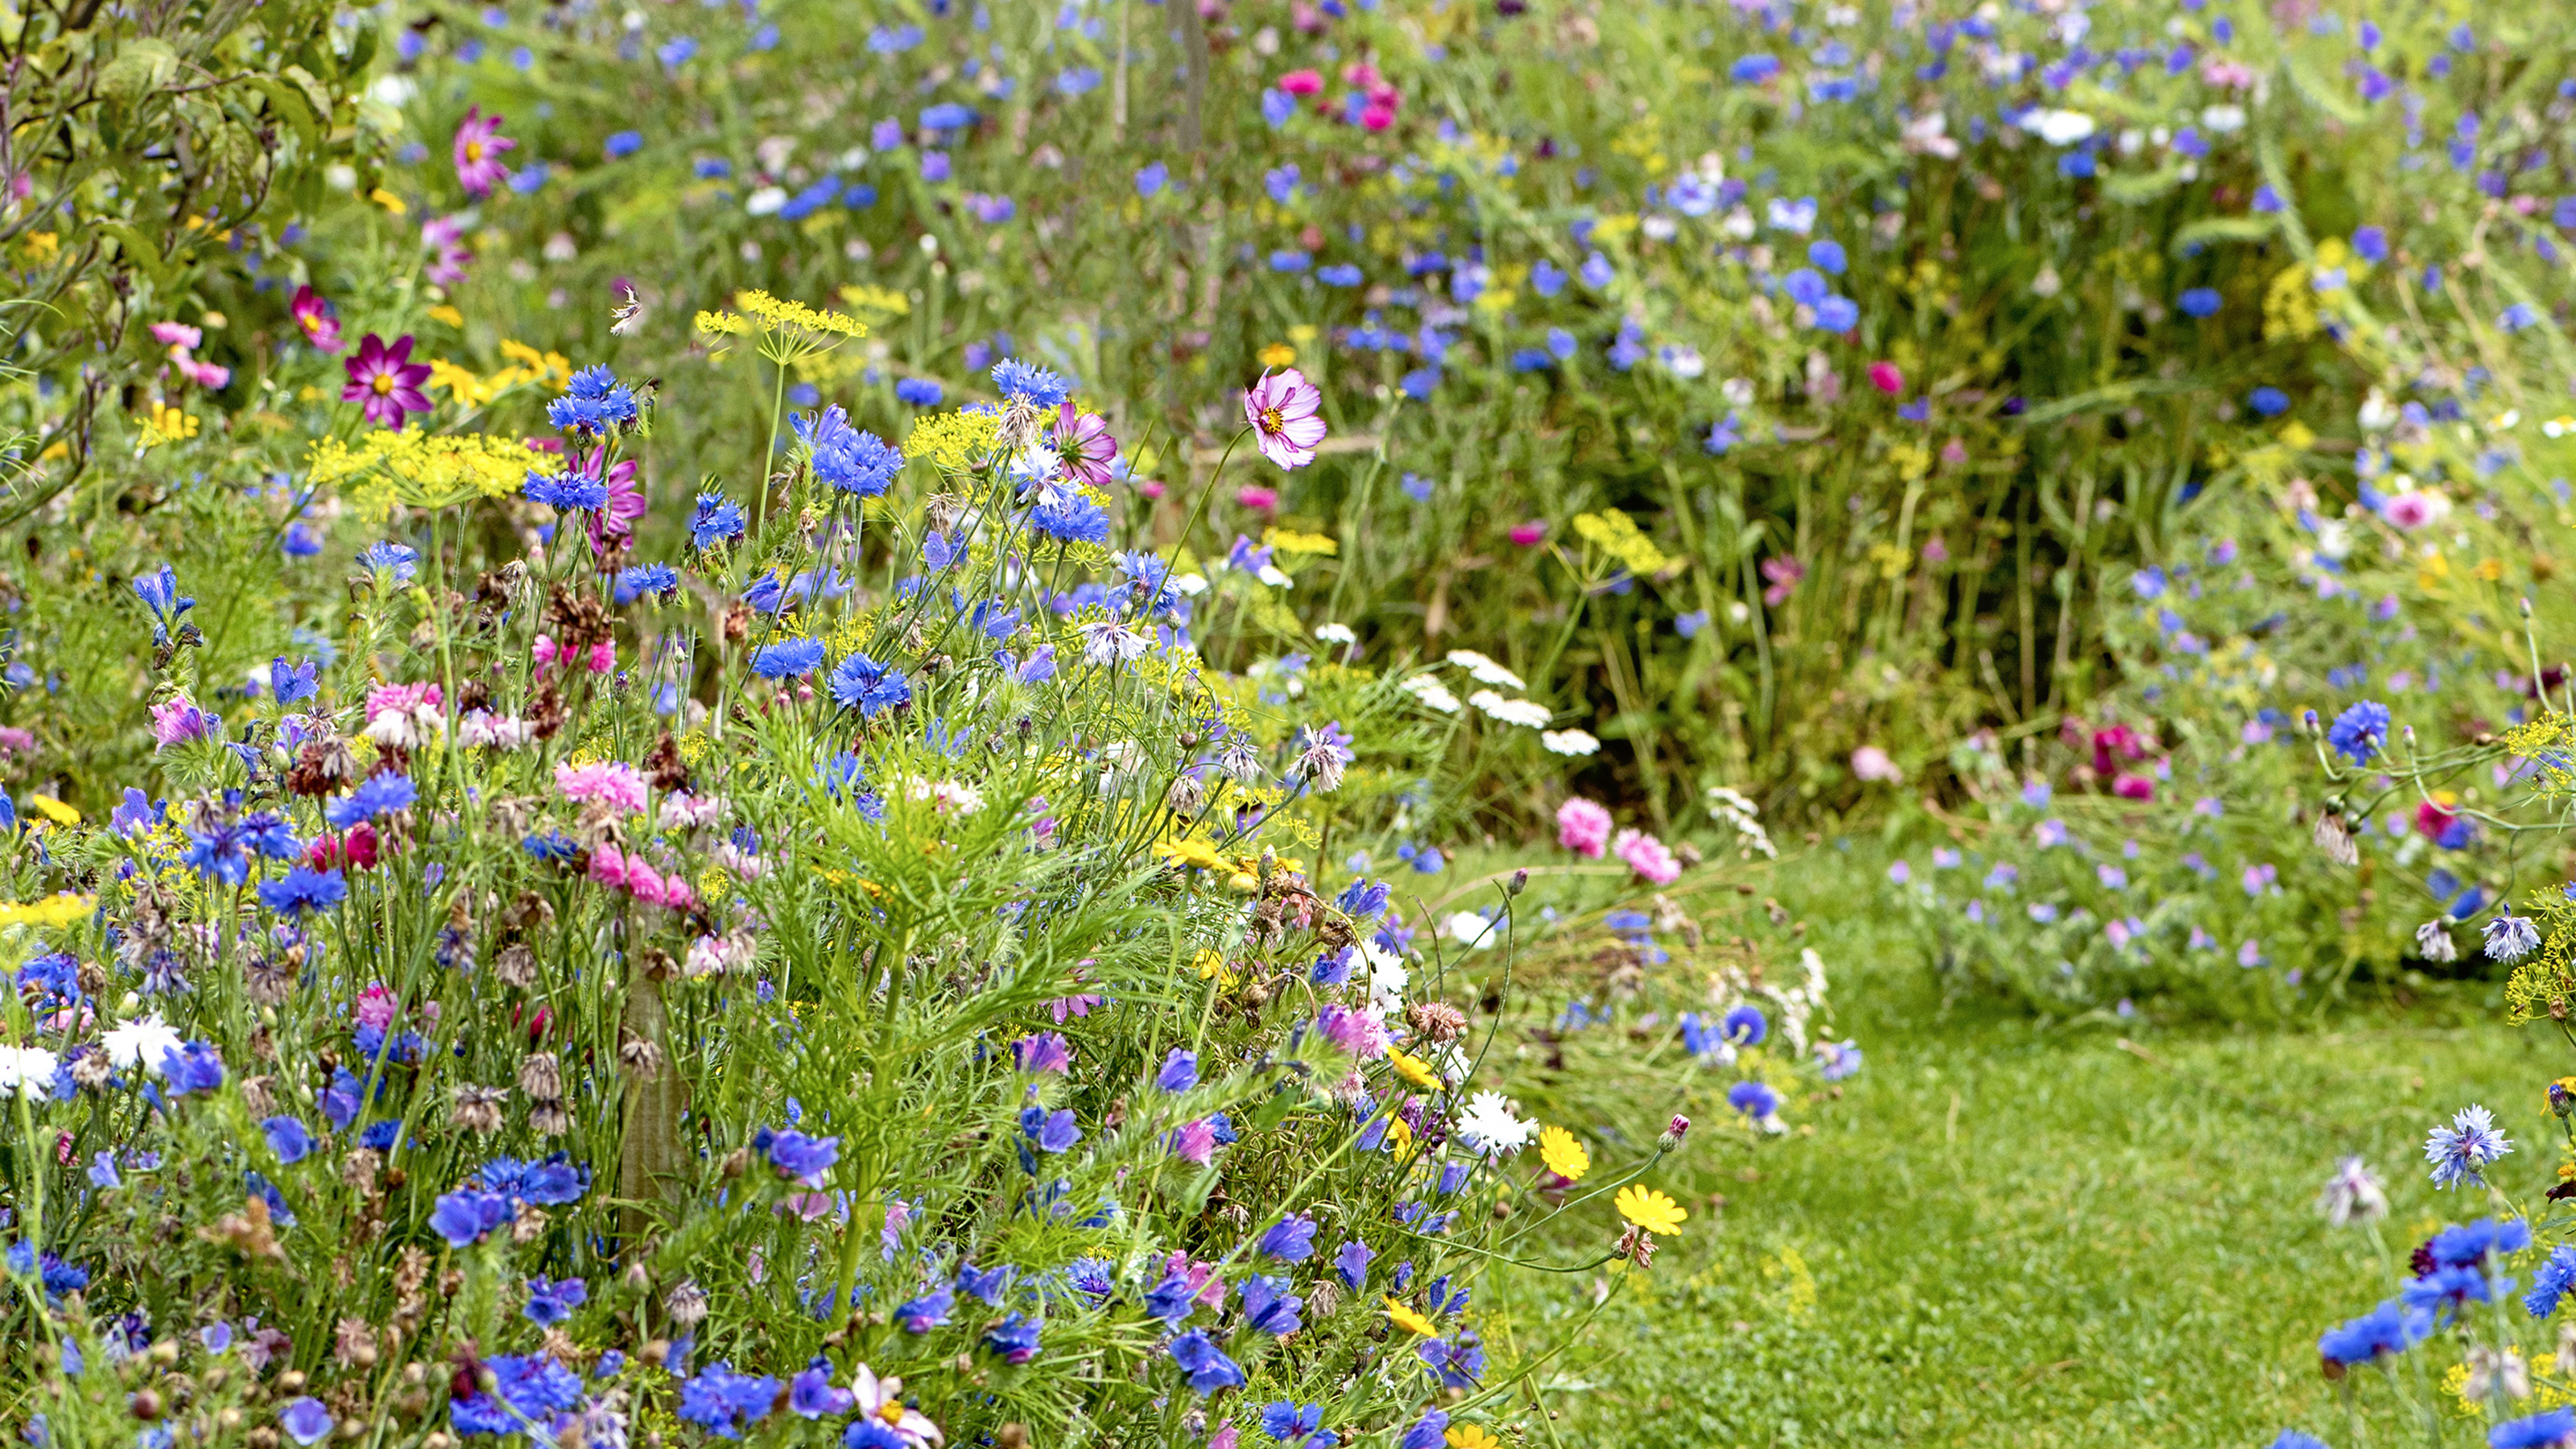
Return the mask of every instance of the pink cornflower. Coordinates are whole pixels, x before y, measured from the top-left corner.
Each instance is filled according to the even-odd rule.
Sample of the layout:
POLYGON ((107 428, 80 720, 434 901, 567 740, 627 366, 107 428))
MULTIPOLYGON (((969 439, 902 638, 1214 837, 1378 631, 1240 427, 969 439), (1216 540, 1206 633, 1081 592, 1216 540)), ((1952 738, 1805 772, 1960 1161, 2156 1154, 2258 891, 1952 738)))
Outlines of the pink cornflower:
POLYGON ((1680 873, 1680 863, 1655 836, 1632 829, 1620 831, 1611 849, 1640 877, 1655 886, 1669 885, 1680 873))
POLYGON ((181 372, 200 387, 210 390, 218 390, 227 385, 231 375, 230 369, 224 366, 193 359, 179 359, 176 364, 181 372))
POLYGON ((360 1026, 384 1030, 390 1026, 398 1014, 398 1004, 393 992, 381 982, 374 982, 361 992, 355 1007, 355 1021, 360 1026))
POLYGON ((1381 101, 1372 101, 1363 108, 1360 122, 1364 129, 1373 132, 1382 132, 1390 129, 1396 118, 1396 110, 1393 104, 1381 101))
POLYGON ((1905 384, 1902 370, 1892 361, 1881 360, 1871 363, 1867 370, 1868 379, 1876 389, 1888 395, 1895 395, 1903 392, 1905 384))
POLYGON ((1276 509, 1278 502, 1278 491, 1264 486, 1247 484, 1239 488, 1236 495, 1236 502, 1241 506, 1255 511, 1267 513, 1276 509))
POLYGON ((559 791, 570 801, 600 800, 621 811, 630 812, 642 809, 646 800, 647 787, 643 776, 633 767, 618 761, 606 761, 578 766, 567 762, 556 765, 555 778, 559 791))
POLYGON ((630 878, 626 858, 614 844, 603 842, 592 849, 588 870, 589 878, 597 883, 622 890, 628 887, 630 878))
POLYGON ((173 321, 151 323, 149 330, 156 340, 175 349, 192 349, 202 342, 202 332, 200 328, 173 321))
POLYGON ((2145 776, 2133 774, 2121 774, 2114 780, 2113 793, 2120 798, 2143 802, 2153 800, 2155 787, 2153 780, 2145 776))
MULTIPOLYGON (((536 636, 531 651, 536 673, 540 677, 556 663, 572 663, 572 653, 562 648, 548 635, 541 633, 536 636)), ((593 645, 586 663, 590 672, 602 674, 610 672, 615 666, 615 648, 613 640, 603 639, 593 645)))
POLYGON ((1311 465, 1327 432, 1327 425, 1318 415, 1321 403, 1320 389, 1293 367, 1266 374, 1243 396, 1244 415, 1257 433, 1261 453, 1284 470, 1311 465))
POLYGON ((1533 520, 1515 526, 1509 530, 1508 537, 1513 544, 1520 547, 1533 547, 1543 541, 1548 529, 1547 522, 1540 520, 1533 520))
POLYGON ((1092 413, 1077 414, 1072 404, 1068 401, 1060 406, 1055 436, 1061 462, 1066 476, 1095 488, 1106 488, 1113 479, 1109 464, 1119 455, 1119 446, 1102 417, 1092 413))
POLYGON ((339 323, 329 303, 308 284, 299 287, 290 304, 290 314, 312 347, 326 354, 337 354, 344 345, 339 323))
POLYGON ((1763 560, 1759 566, 1761 574, 1769 583, 1762 595, 1766 606, 1777 608, 1788 599, 1798 584, 1806 575, 1807 569, 1796 557, 1778 556, 1763 560))
POLYGON ((453 147, 454 161, 459 181, 468 193, 478 198, 488 196, 494 184, 506 177, 507 169, 500 159, 503 153, 515 148, 515 141, 499 134, 504 119, 500 115, 483 116, 478 106, 471 108, 455 133, 453 147))
POLYGON ((366 419, 399 431, 409 413, 431 411, 432 403, 420 387, 430 377, 430 366, 409 362, 414 339, 407 333, 389 348, 377 334, 368 333, 356 353, 343 364, 349 379, 340 397, 343 402, 361 402, 366 419))
POLYGON ((1322 88, 1323 80, 1319 72, 1312 69, 1302 69, 1282 75, 1278 82, 1278 88, 1289 95, 1301 97, 1318 93, 1322 88))
POLYGON ((1319 1028, 1322 1035, 1344 1054, 1358 1059, 1373 1060, 1383 1055, 1389 1043, 1383 1024, 1374 1013, 1334 1004, 1323 1007, 1319 1017, 1319 1028))
POLYGON ((366 702, 366 736, 377 744, 408 749, 418 748, 425 739, 444 730, 443 693, 435 682, 378 686, 370 690, 366 702))
POLYGON ((1597 860, 1605 854, 1613 823, 1610 812, 1598 803, 1583 797, 1573 797, 1564 802, 1556 813, 1560 846, 1597 860))

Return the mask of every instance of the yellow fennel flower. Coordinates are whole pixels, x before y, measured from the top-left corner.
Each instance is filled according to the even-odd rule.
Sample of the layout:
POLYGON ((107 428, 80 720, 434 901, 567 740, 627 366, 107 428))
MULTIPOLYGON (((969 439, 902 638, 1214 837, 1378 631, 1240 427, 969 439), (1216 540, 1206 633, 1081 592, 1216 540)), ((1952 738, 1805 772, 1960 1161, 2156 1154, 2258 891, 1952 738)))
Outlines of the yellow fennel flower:
POLYGON ((1561 1127, 1549 1126, 1542 1129, 1539 1138, 1540 1153, 1547 1168, 1569 1182, 1579 1182, 1591 1168, 1588 1152, 1574 1135, 1561 1127))
POLYGON ((1660 1191, 1631 1184, 1620 1189, 1614 1200, 1618 1212, 1630 1223, 1648 1232, 1666 1236, 1676 1235, 1687 1214, 1674 1199, 1660 1191))

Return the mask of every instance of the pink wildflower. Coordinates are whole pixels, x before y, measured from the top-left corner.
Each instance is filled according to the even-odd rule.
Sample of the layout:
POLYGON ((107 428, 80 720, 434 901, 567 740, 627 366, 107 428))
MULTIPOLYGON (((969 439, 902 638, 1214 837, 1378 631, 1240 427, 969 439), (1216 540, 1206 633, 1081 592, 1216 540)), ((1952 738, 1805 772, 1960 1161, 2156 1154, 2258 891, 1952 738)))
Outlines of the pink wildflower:
POLYGON ((393 992, 381 982, 374 982, 361 992, 355 1007, 355 1021, 360 1026, 384 1030, 390 1026, 398 1014, 398 1002, 393 992))
POLYGON ((1905 385, 1902 370, 1892 361, 1881 360, 1871 363, 1867 369, 1867 375, 1872 385, 1883 394, 1895 395, 1903 392, 1905 385))
POLYGON ((389 348, 377 334, 368 333, 356 354, 343 364, 348 378, 340 400, 361 402, 366 419, 399 431, 409 413, 432 411, 432 404, 420 387, 430 377, 430 366, 409 362, 414 339, 406 334, 389 348))
POLYGON ((1236 500, 1239 505, 1248 509, 1266 513, 1276 509, 1278 501, 1277 491, 1269 487, 1248 484, 1238 488, 1236 500))
POLYGON ((1372 1060, 1383 1055, 1389 1042, 1383 1025, 1374 1013, 1334 1004, 1325 1006, 1319 1015, 1319 1028, 1323 1036, 1345 1054, 1359 1059, 1372 1060))
POLYGON ((308 284, 299 287, 290 304, 290 316, 302 331, 308 343, 317 350, 326 354, 337 354, 344 346, 339 323, 329 303, 308 284))
POLYGON ((646 802, 647 785, 645 779, 634 767, 618 761, 604 761, 585 765, 558 764, 555 771, 556 786, 566 798, 573 801, 601 801, 622 812, 641 810, 646 802))
POLYGON ((626 858, 613 843, 602 842, 591 851, 588 872, 589 878, 597 883, 620 889, 628 888, 629 874, 626 858))
POLYGON ((212 731, 214 720, 183 695, 167 701, 150 706, 157 748, 166 748, 172 745, 204 738, 212 731))
POLYGON ((1605 854, 1613 823, 1611 813, 1598 803, 1583 797, 1573 797, 1564 802, 1557 813, 1560 846, 1597 860, 1605 854))
POLYGON ((1170 1134, 1170 1148, 1175 1155, 1194 1165, 1205 1166, 1211 1161, 1216 1141, 1213 1129, 1207 1121, 1195 1119, 1184 1123, 1170 1134))
POLYGON ((202 332, 200 328, 172 321, 151 323, 149 330, 156 340, 175 349, 192 349, 201 344, 202 332))
POLYGON ((1533 547, 1543 541, 1549 528, 1545 521, 1533 520, 1515 526, 1509 530, 1508 536, 1513 544, 1520 547, 1533 547))
POLYGON ((478 106, 471 108, 454 135, 453 158, 459 181, 466 191, 477 198, 488 196, 494 184, 506 177, 507 169, 500 159, 503 153, 515 148, 515 141, 499 134, 504 119, 500 115, 484 116, 478 106))
POLYGON ((1850 766, 1855 776, 1865 782, 1895 783, 1903 780, 1903 772, 1883 748, 1872 745, 1864 745, 1851 752, 1850 766))
POLYGON ((179 370, 199 387, 217 391, 227 385, 231 376, 230 369, 221 365, 190 359, 181 359, 176 362, 179 370))
POLYGON ((1119 446, 1102 417, 1093 413, 1077 413, 1070 401, 1060 406, 1056 431, 1056 441, 1064 472, 1075 480, 1096 488, 1106 488, 1112 480, 1110 465, 1119 455, 1119 446))
POLYGON ((476 255, 462 243, 463 227, 459 217, 436 218, 424 223, 422 230, 422 244, 435 254, 425 273, 428 281, 441 286, 454 286, 466 279, 465 267, 474 261, 476 255))
POLYGON ((1788 556, 1776 556, 1762 561, 1759 567, 1762 575, 1769 583, 1762 596, 1767 607, 1777 608, 1786 601, 1807 572, 1806 567, 1796 558, 1788 556))
POLYGON ((1319 415, 1321 391, 1293 366, 1274 374, 1267 373, 1242 397, 1245 416, 1258 435, 1258 444, 1265 457, 1284 469, 1293 469, 1313 463, 1317 446, 1326 437, 1327 425, 1319 415))
POLYGON ((1280 90, 1292 96, 1305 96, 1318 93, 1323 85, 1323 79, 1318 71, 1311 69, 1302 69, 1282 75, 1277 83, 1280 90))
POLYGON ((2133 774, 2121 774, 2115 780, 2113 786, 2114 793, 2120 798, 2143 802, 2153 800, 2155 787, 2153 780, 2145 776, 2133 774))
MULTIPOLYGON (((627 458, 608 468, 604 480, 609 490, 609 500, 606 507, 589 512, 590 539, 595 553, 605 554, 608 549, 607 539, 613 537, 622 543, 631 537, 633 520, 647 512, 647 501, 643 490, 635 482, 637 459, 627 458)), ((605 448, 603 444, 592 449, 586 459, 579 460, 583 473, 594 478, 600 477, 599 469, 604 460, 605 448)))
POLYGON ((1680 864, 1668 849, 1653 835, 1631 829, 1620 832, 1611 848, 1640 878, 1655 886, 1669 885, 1680 873, 1680 864))

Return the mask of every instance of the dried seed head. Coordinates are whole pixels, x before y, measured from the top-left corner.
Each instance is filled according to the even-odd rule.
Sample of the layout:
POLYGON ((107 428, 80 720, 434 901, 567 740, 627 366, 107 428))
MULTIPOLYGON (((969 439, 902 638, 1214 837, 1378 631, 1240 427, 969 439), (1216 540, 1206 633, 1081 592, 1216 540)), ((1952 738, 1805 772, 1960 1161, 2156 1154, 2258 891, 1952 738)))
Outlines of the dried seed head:
POLYGON ((535 1052, 524 1058, 518 1070, 517 1081, 520 1089, 533 1099, 548 1101, 559 1099, 564 1095, 559 1060, 553 1052, 535 1052))

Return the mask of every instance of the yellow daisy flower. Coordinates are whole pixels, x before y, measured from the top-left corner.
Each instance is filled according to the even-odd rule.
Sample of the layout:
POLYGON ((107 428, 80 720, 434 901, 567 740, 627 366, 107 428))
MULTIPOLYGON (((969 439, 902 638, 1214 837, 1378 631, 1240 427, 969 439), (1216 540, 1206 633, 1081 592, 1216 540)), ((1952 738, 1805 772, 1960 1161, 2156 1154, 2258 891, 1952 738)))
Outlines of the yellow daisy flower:
POLYGON ((1648 1232, 1668 1237, 1677 1234, 1687 1213, 1674 1199, 1660 1191, 1631 1184, 1620 1189, 1613 1203, 1624 1220, 1648 1232))
POLYGON ((1450 1428, 1444 1436, 1449 1449, 1501 1449, 1502 1441, 1478 1425, 1468 1424, 1450 1428))
POLYGON ((1574 1135, 1560 1126, 1543 1127, 1539 1137, 1539 1146, 1542 1159, 1549 1170, 1571 1182, 1580 1181, 1590 1169, 1589 1153, 1574 1135))
POLYGON ((1436 1324, 1408 1305, 1390 1295, 1383 1299, 1390 1320, 1399 1328, 1412 1333, 1425 1336, 1435 1336, 1438 1331, 1436 1324))
POLYGON ((1414 1086, 1425 1091, 1438 1091, 1444 1083, 1426 1060, 1409 1055, 1397 1046, 1389 1045, 1386 1055, 1401 1077, 1414 1086))

